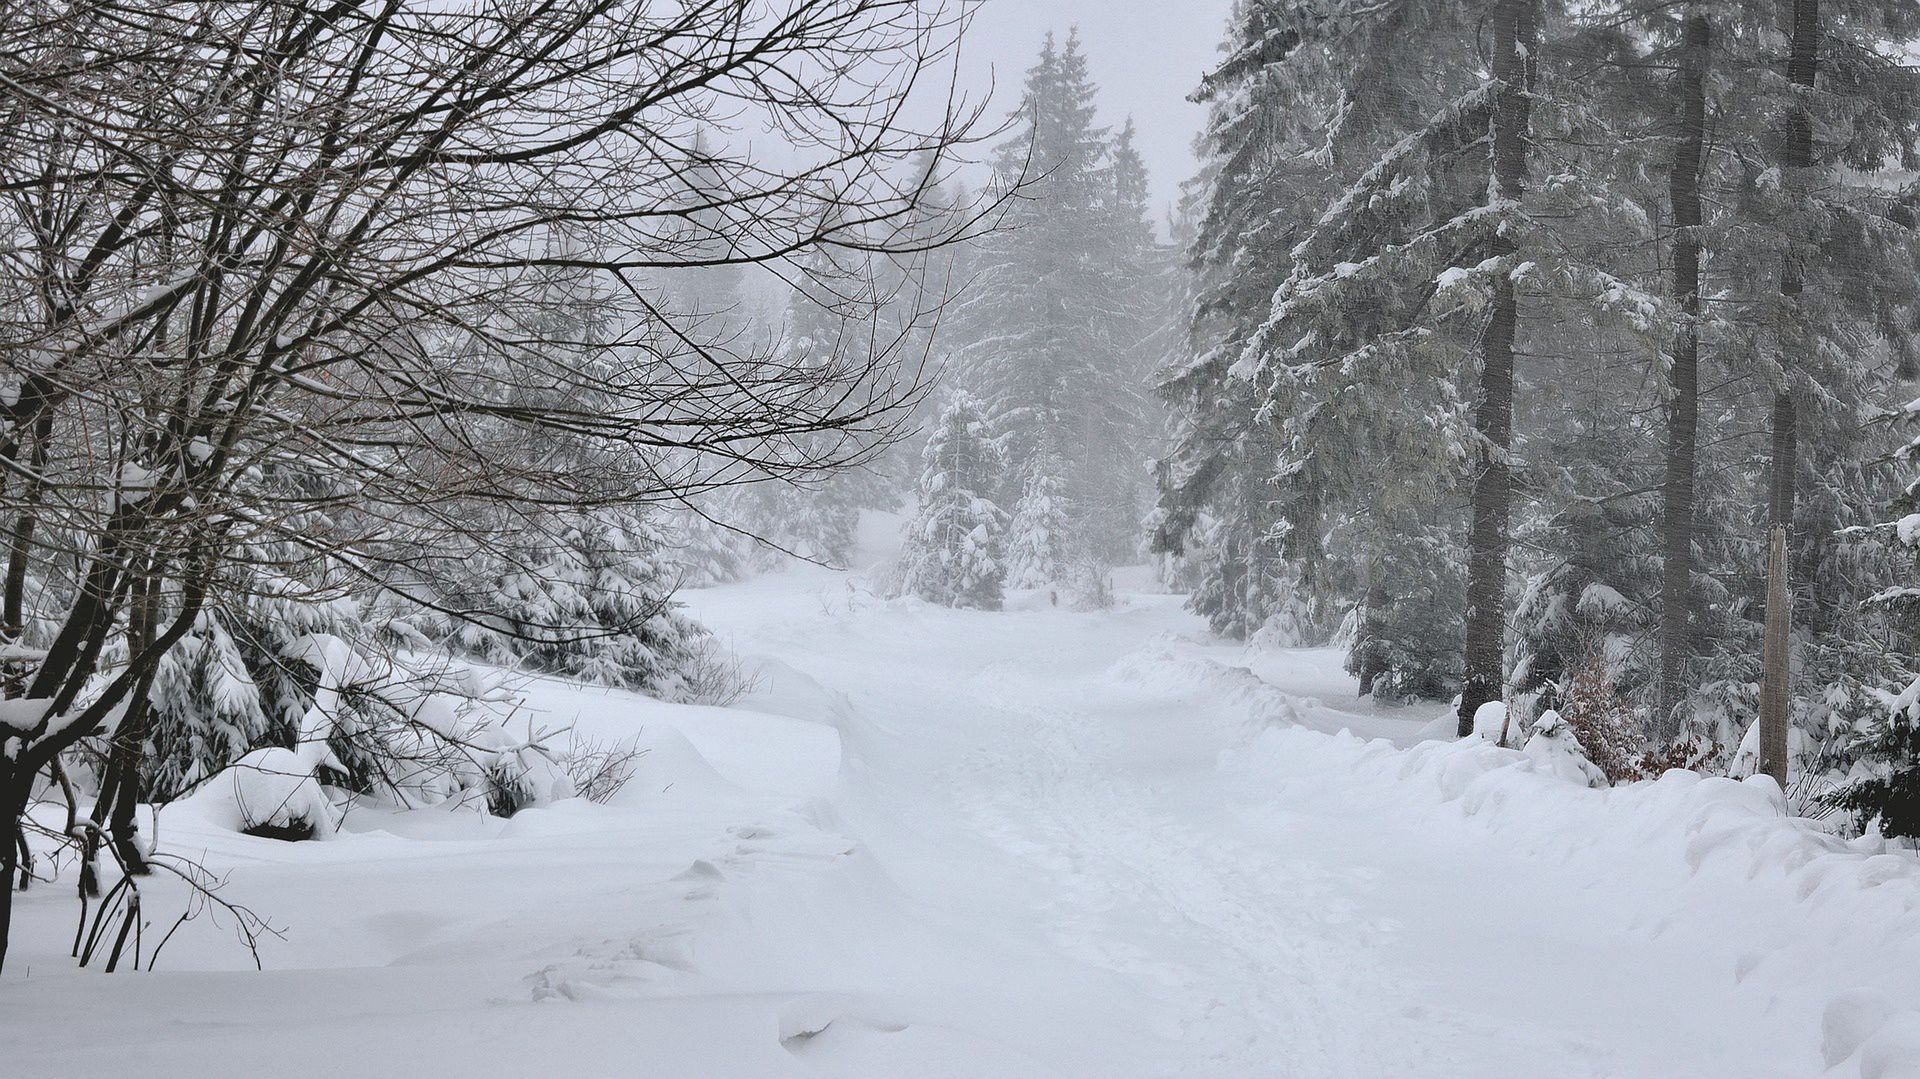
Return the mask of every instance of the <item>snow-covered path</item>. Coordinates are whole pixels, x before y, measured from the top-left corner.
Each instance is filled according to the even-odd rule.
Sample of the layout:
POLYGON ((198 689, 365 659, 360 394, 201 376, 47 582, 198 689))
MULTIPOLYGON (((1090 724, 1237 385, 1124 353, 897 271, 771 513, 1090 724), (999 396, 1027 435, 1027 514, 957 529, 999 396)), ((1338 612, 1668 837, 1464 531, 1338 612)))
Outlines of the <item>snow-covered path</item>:
POLYGON ((759 686, 733 709, 694 709, 547 682, 528 687, 543 712, 603 738, 641 732, 650 754, 614 806, 563 803, 504 822, 432 812, 352 815, 339 841, 292 846, 209 831, 188 813, 166 828, 230 877, 229 893, 289 929, 258 975, 213 925, 195 922, 155 974, 107 977, 66 969, 71 900, 36 892, 23 909, 29 977, 0 980, 0 1075, 79 1076, 139 1065, 144 1076, 460 1075, 960 1077, 1796 1077, 1823 1074, 1822 1016, 1833 1029, 1837 1076, 1890 1079, 1919 1060, 1920 889, 1911 855, 1865 854, 1779 817, 1763 789, 1681 776, 1614 792, 1591 792, 1535 771, 1508 750, 1416 741, 1435 710, 1381 711, 1357 704, 1332 652, 1253 653, 1208 640, 1177 600, 1138 586, 1115 611, 1075 614, 1026 597, 1007 613, 954 612, 871 596, 856 576, 804 568, 691 596, 696 613, 758 667, 759 686))
MULTIPOLYGON (((859 830, 906 888, 925 872, 932 889, 979 904, 979 922, 1030 917, 1067 956, 1121 976, 1140 998, 1121 1029, 1143 1038, 1132 1074, 1249 1076, 1546 1075, 1807 1075, 1819 1070, 1818 1043, 1767 1019, 1779 1002, 1737 986, 1735 967, 1764 944, 1721 931, 1703 940, 1652 929, 1645 887, 1681 887, 1690 876, 1679 863, 1662 879, 1652 851, 1570 867, 1553 853, 1522 846, 1417 795, 1397 800, 1390 785, 1355 782, 1351 759, 1366 754, 1358 742, 1305 734, 1298 755, 1255 742, 1277 721, 1335 730, 1351 725, 1410 741, 1433 713, 1342 712, 1290 692, 1340 685, 1335 655, 1309 651, 1259 660, 1260 681, 1237 650, 1204 642, 1173 596, 1133 595, 1130 608, 1104 617, 1034 609, 991 615, 881 605, 823 626, 818 592, 752 640, 846 689, 857 714, 875 719, 849 741, 855 760, 885 763, 885 780, 859 830), (956 858, 955 830, 1007 857, 1020 886, 1009 888, 995 857, 956 858)), ((716 623, 745 622, 721 600, 709 615, 716 623)), ((772 599, 764 585, 750 602, 763 613, 772 599)))

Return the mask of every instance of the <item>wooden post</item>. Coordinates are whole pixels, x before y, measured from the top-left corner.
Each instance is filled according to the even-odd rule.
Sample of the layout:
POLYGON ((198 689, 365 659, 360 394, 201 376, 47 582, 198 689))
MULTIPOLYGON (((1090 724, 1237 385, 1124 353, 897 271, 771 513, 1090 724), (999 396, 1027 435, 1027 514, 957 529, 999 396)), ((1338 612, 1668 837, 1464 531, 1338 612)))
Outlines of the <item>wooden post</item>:
POLYGON ((1777 524, 1770 532, 1763 648, 1763 664, 1759 724, 1759 773, 1772 776, 1784 792, 1787 778, 1787 736, 1789 689, 1789 637, 1791 614, 1788 584, 1786 528, 1777 524))

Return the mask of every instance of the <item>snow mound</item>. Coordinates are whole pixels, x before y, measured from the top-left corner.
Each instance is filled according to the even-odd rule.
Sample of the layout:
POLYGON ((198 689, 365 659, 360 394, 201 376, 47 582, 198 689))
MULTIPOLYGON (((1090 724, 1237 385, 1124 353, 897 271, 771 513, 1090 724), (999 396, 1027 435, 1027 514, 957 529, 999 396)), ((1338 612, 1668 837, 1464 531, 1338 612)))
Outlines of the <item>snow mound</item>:
POLYGON ((856 1005, 834 996, 815 994, 793 1000, 777 1011, 777 1032, 781 1046, 813 1074, 836 1076, 914 1076, 918 1079, 971 1079, 983 1075, 1017 1079, 1058 1076, 1057 1069, 983 1040, 978 1035, 930 1025, 911 1023, 886 1011, 876 1014, 853 1010, 856 1005))
POLYGON ((1837 1066, 1852 1058, 1862 1045, 1892 1018, 1897 1009, 1885 995, 1871 989, 1857 989, 1840 994, 1829 1001, 1823 1016, 1822 1053, 1828 1068, 1837 1066))
POLYGON ((1173 641, 1159 640, 1146 648, 1122 658, 1109 670, 1109 676, 1120 682, 1173 696, 1183 696, 1225 703, 1245 710, 1248 719, 1255 725, 1298 725, 1306 722, 1306 709, 1313 703, 1284 692, 1263 680, 1248 667, 1230 665, 1200 657, 1178 655, 1173 649, 1173 641))
POLYGON ((1790 816, 1778 786, 1765 777, 1737 781, 1675 770, 1652 780, 1599 789, 1538 724, 1526 750, 1504 749, 1482 739, 1424 743, 1405 749, 1297 728, 1272 728, 1223 761, 1222 767, 1252 773, 1270 783, 1311 781, 1403 801, 1415 815, 1453 817, 1460 828, 1496 835, 1501 845, 1526 856, 1552 858, 1562 874, 1633 895, 1644 931, 1725 952, 1732 980, 1785 1001, 1800 1000, 1828 1072, 1843 1079, 1920 1078, 1920 1010, 1894 1006, 1909 986, 1889 954, 1920 960, 1920 860, 1909 850, 1877 837, 1844 840, 1816 821, 1790 816), (1883 983, 1820 998, 1820 972, 1845 970, 1883 983))
POLYGON ((609 801, 609 805, 627 807, 655 807, 666 804, 727 802, 738 798, 739 791, 716 771, 709 760, 677 729, 665 725, 646 728, 635 741, 641 753, 627 782, 609 801))
POLYGON ((1920 1012, 1907 1011, 1886 1021, 1866 1040, 1859 1050, 1857 1062, 1859 1079, 1920 1079, 1920 1012))
POLYGON ((829 794, 837 784, 842 761, 842 742, 838 731, 829 724, 737 707, 727 708, 683 707, 661 714, 663 722, 678 730, 727 782, 745 789, 798 797, 814 797, 829 794))
POLYGON ((790 718, 837 726, 846 718, 849 710, 844 695, 829 689, 810 675, 787 663, 770 656, 756 655, 741 658, 743 666, 752 688, 733 703, 737 707, 790 718))
POLYGON ((1508 719, 1508 708, 1504 701, 1489 701, 1480 705, 1475 711, 1473 721, 1473 738, 1497 744, 1501 742, 1507 733, 1508 719))
POLYGON ((275 746, 251 751, 212 778, 181 805, 215 828, 238 832, 256 831, 297 832, 310 829, 314 838, 329 838, 339 826, 335 808, 314 776, 311 763, 296 751, 275 746))
POLYGON ((1417 729, 1409 741, 1416 743, 1431 741, 1451 741, 1458 738, 1458 717, 1454 711, 1448 710, 1417 729))

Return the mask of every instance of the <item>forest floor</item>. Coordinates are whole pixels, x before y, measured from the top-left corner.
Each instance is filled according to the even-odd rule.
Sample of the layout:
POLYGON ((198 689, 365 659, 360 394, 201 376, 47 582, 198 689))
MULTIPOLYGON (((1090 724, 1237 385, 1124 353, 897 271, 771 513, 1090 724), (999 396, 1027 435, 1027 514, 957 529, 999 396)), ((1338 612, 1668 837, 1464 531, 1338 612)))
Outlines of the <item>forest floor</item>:
POLYGON ((1136 575, 1110 612, 1071 612, 1024 594, 1004 613, 957 612, 874 597, 857 574, 803 567, 687 596, 690 607, 758 672, 755 690, 729 709, 673 706, 614 692, 536 680, 526 690, 542 721, 600 739, 636 737, 649 751, 613 805, 563 802, 502 820, 467 813, 354 811, 335 841, 291 845, 215 831, 187 812, 162 814, 160 842, 223 873, 225 892, 285 931, 262 948, 263 973, 211 916, 189 923, 152 972, 107 975, 71 969, 74 900, 63 885, 26 894, 0 999, 0 1075, 27 1077, 384 1076, 919 1077, 1765 1077, 1920 1076, 1920 879, 1913 856, 1844 843, 1782 813, 1768 787, 1680 775, 1606 792, 1579 788, 1495 746, 1422 740, 1440 709, 1359 705, 1333 651, 1249 651, 1208 639, 1201 623, 1136 575))

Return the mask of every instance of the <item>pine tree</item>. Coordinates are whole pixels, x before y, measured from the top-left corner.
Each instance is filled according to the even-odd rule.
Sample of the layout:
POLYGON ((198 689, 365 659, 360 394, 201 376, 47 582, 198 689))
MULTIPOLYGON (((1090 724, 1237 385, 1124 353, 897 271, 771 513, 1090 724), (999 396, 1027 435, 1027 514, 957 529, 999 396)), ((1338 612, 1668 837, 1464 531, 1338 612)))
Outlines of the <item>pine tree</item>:
POLYGON ((1301 103, 1306 87, 1285 64, 1300 36, 1288 25, 1294 4, 1276 0, 1239 0, 1229 21, 1223 59, 1192 98, 1209 106, 1202 137, 1203 171, 1185 196, 1193 224, 1187 247, 1192 292, 1185 339, 1156 376, 1157 392, 1172 415, 1172 451, 1157 463, 1158 503, 1153 515, 1152 547, 1157 553, 1182 559, 1196 579, 1189 604, 1217 633, 1243 639, 1277 617, 1311 627, 1305 638, 1319 637, 1330 628, 1312 603, 1319 590, 1303 545, 1313 543, 1313 533, 1284 528, 1281 491, 1272 481, 1282 444, 1274 413, 1261 411, 1252 382, 1229 374, 1252 336, 1267 320, 1273 296, 1291 268, 1290 252, 1311 220, 1302 209, 1326 189, 1326 169, 1307 152, 1314 120, 1301 103))
POLYGON ((1139 307, 1129 302, 1128 288, 1144 277, 1149 249, 1142 240, 1145 175, 1135 152, 1112 162, 1105 130, 1095 125, 1095 91, 1076 32, 1057 48, 1051 34, 1027 78, 1016 137, 999 148, 995 167, 1003 185, 1024 178, 1029 185, 1009 208, 1000 230, 982 240, 970 268, 971 286, 955 314, 954 337, 962 343, 953 360, 958 384, 979 399, 1008 472, 994 497, 1012 503, 1047 438, 1058 446, 1077 542, 1121 553, 1134 531, 1135 503, 1124 462, 1138 460, 1142 393, 1134 377, 1142 344, 1139 307))
POLYGON ((1144 550, 1143 526, 1152 500, 1152 473, 1147 464, 1150 436, 1160 425, 1159 409, 1148 393, 1158 372, 1176 348, 1180 293, 1174 251, 1159 241, 1152 226, 1147 167, 1137 148, 1135 123, 1129 117, 1112 142, 1102 229, 1103 255, 1115 276, 1118 294, 1110 335, 1116 348, 1097 395, 1108 415, 1103 424, 1113 437, 1111 444, 1091 448, 1087 455, 1089 475, 1080 485, 1087 551, 1111 562, 1133 561, 1144 550))
POLYGON ((643 516, 603 511, 593 514, 578 514, 538 526, 532 533, 552 537, 552 542, 523 551, 525 571, 510 571, 497 580, 501 599, 497 611, 515 637, 508 647, 533 669, 645 692, 667 699, 685 699, 688 687, 685 676, 705 631, 682 615, 671 597, 671 578, 663 561, 664 539, 643 516))
MULTIPOLYGON (((1492 164, 1475 168, 1468 150, 1489 132, 1499 93, 1470 66, 1473 13, 1448 4, 1337 5, 1325 22, 1301 4, 1270 4, 1245 30, 1258 32, 1242 52, 1264 57, 1263 77, 1282 142, 1266 148, 1304 203, 1261 227, 1289 230, 1286 274, 1225 375, 1252 384, 1254 429, 1271 424, 1271 456, 1259 461, 1278 490, 1278 517, 1295 575, 1322 605, 1353 603, 1350 665, 1371 690, 1381 672, 1398 671, 1392 682, 1442 693, 1459 679, 1455 647, 1434 640, 1434 616, 1461 612, 1443 551, 1457 550, 1461 528, 1455 495, 1476 446, 1506 441, 1496 421, 1511 413, 1501 361, 1474 363, 1474 350, 1498 343, 1475 323, 1499 319, 1513 261, 1497 251, 1515 214, 1509 200, 1487 204, 1492 164), (1483 407, 1476 436, 1468 423, 1469 374, 1478 376, 1483 407), (1376 70, 1397 61, 1399 75, 1376 70)), ((1506 466, 1502 449, 1493 454, 1483 478, 1506 466)))
POLYGON ((1678 715, 1686 700, 1686 679, 1695 644, 1692 630, 1694 553, 1698 466, 1700 332, 1698 321, 1702 311, 1702 226, 1705 220, 1701 186, 1705 157, 1707 88, 1713 45, 1713 27, 1703 10, 1693 8, 1686 11, 1673 94, 1678 107, 1669 178, 1668 206, 1673 237, 1671 292, 1682 309, 1667 375, 1670 383, 1661 512, 1662 570, 1659 634, 1660 664, 1653 726, 1656 737, 1669 740, 1679 731, 1678 715))
POLYGON ((924 451, 917 512, 906 524, 899 573, 899 591, 944 606, 999 610, 1006 571, 1003 550, 1005 515, 987 494, 1001 485, 1001 460, 989 437, 983 411, 971 397, 961 393, 945 407, 924 451))
POLYGON ((1058 473, 1058 459, 1050 454, 1044 454, 1031 462, 1020 500, 1016 503, 1008 529, 1007 552, 1007 585, 1017 588, 1044 588, 1057 586, 1069 580, 1073 557, 1069 544, 1071 524, 1058 473))
POLYGON ((728 519, 735 516, 728 500, 715 497, 703 497, 675 507, 665 516, 663 529, 675 574, 684 586, 702 587, 739 581, 750 571, 749 550, 751 539, 736 525, 731 525, 728 519))
POLYGON ((263 743, 270 727, 262 695, 235 643, 215 613, 202 614, 194 628, 167 657, 155 679, 150 698, 153 715, 148 721, 149 743, 142 778, 147 798, 171 798, 263 743))
POLYGON ((1905 229, 1894 221, 1876 173, 1913 155, 1916 79, 1883 58, 1914 32, 1920 11, 1888 0, 1844 0, 1820 5, 1754 0, 1693 0, 1685 6, 1629 2, 1615 23, 1627 40, 1606 77, 1616 115, 1660 133, 1667 148, 1658 162, 1613 161, 1619 173, 1651 164, 1665 179, 1663 232, 1672 250, 1666 286, 1674 306, 1667 370, 1658 682, 1651 710, 1655 735, 1668 738, 1704 717, 1739 730, 1755 675, 1758 589, 1767 521, 1790 520, 1800 675, 1832 690, 1795 699, 1796 720, 1826 738, 1832 702, 1860 693, 1888 658, 1869 620, 1852 617, 1852 607, 1886 571, 1889 554, 1855 530, 1887 496, 1891 477, 1872 465, 1888 448, 1871 419, 1891 373, 1883 343, 1906 337, 1911 277, 1899 271, 1905 229), (1742 459, 1751 414, 1769 416, 1765 450, 1742 459), (1703 446, 1735 442, 1710 481, 1703 446), (1643 85, 1647 69, 1673 72, 1658 84, 1643 85))
MULTIPOLYGON (((403 627, 456 654, 679 699, 689 692, 685 676, 696 661, 704 631, 683 615, 671 596, 682 575, 674 560, 676 537, 644 509, 607 499, 607 507, 548 512, 535 508, 470 507, 471 524, 492 541, 469 549, 428 548, 410 553, 403 562, 424 569, 424 580, 407 583, 433 595, 435 608, 403 627)), ((559 264, 515 283, 521 302, 491 337, 502 362, 522 364, 536 371, 543 359, 557 359, 573 366, 614 367, 622 358, 597 347, 618 335, 617 315, 601 282, 559 264)), ((598 491, 628 482, 618 471, 632 462, 607 460, 558 431, 550 436, 541 453, 568 468, 588 508, 598 491)), ((544 392, 536 379, 512 393, 537 395, 544 392)), ((608 384, 618 386, 618 372, 607 370, 608 384)), ((583 399, 581 409, 607 403, 583 399)))

